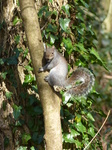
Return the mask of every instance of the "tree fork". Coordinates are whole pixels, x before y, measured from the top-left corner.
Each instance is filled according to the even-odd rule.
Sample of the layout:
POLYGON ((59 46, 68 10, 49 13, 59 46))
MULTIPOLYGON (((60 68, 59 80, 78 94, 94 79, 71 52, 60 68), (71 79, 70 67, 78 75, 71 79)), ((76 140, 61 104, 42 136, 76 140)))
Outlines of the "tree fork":
POLYGON ((47 150, 62 150, 62 135, 61 130, 60 111, 60 98, 55 94, 50 86, 44 81, 44 75, 45 77, 46 73, 38 73, 38 69, 42 66, 43 53, 44 49, 42 40, 40 28, 39 26, 37 13, 35 9, 34 0, 19 0, 20 4, 21 13, 24 25, 24 27, 27 39, 33 66, 36 78, 38 89, 39 94, 43 109, 44 116, 45 132, 45 136, 44 136, 46 144, 45 146, 47 150))

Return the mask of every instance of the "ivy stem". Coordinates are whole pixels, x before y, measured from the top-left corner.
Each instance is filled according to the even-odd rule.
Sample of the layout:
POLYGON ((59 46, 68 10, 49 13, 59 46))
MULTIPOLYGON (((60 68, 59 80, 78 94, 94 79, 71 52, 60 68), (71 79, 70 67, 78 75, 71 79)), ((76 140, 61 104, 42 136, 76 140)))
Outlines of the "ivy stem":
POLYGON ((99 133, 105 124, 110 114, 110 110, 109 109, 107 116, 104 121, 102 125, 98 131, 92 139, 83 150, 86 150, 88 147, 93 141, 99 133))

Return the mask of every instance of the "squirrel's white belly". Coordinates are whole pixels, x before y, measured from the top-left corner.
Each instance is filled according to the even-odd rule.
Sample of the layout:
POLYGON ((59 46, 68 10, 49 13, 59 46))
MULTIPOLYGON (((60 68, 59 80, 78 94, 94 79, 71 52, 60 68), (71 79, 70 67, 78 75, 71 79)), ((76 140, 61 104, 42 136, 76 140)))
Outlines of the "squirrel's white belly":
POLYGON ((50 70, 49 77, 49 81, 48 81, 51 86, 58 85, 63 86, 65 83, 66 78, 68 70, 67 72, 66 68, 62 68, 59 66, 58 66, 54 67, 54 68, 50 70))

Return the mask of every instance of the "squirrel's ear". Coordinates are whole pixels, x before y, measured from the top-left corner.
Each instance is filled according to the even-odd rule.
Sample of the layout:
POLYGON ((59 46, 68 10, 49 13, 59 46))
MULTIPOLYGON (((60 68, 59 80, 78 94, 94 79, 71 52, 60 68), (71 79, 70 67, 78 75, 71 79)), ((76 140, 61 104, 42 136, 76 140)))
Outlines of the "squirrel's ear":
POLYGON ((53 44, 52 48, 54 49, 55 47, 53 44))
POLYGON ((46 44, 44 42, 43 44, 44 48, 44 52, 46 52, 47 48, 46 44))

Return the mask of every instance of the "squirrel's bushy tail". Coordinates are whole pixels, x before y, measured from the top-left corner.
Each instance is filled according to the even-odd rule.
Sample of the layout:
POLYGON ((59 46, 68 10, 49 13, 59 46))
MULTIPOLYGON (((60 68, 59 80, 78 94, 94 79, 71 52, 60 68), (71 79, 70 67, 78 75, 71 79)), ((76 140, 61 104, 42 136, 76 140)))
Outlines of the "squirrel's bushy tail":
POLYGON ((66 85, 65 89, 66 87, 66 93, 68 93, 74 96, 84 96, 86 95, 91 91, 92 87, 94 84, 95 79, 93 73, 92 75, 91 71, 85 68, 80 67, 76 69, 73 73, 71 77, 67 79, 66 85))

